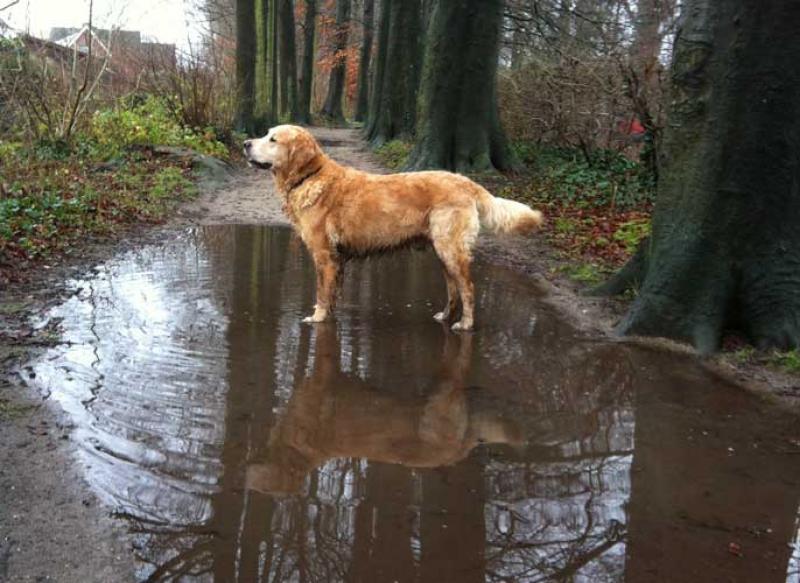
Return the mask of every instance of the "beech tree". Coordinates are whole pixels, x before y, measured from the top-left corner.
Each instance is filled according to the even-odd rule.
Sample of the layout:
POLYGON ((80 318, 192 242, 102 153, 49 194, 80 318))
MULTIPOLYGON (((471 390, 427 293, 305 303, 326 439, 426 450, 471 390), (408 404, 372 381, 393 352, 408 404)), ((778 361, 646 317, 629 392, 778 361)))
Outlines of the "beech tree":
POLYGON ((790 348, 800 346, 800 149, 800 36, 800 3, 777 0, 687 0, 675 43, 670 108, 664 137, 651 239, 633 261, 601 291, 619 291, 638 279, 643 284, 620 328, 621 333, 669 337, 689 341, 703 353, 718 349, 725 330, 741 330, 758 347, 790 348))
POLYGON ((335 63, 330 73, 328 90, 324 105, 320 114, 336 122, 344 122, 344 116, 342 103, 343 99, 347 64, 344 52, 347 46, 349 34, 350 6, 350 0, 337 0, 335 42, 334 46, 335 56, 335 63))
POLYGON ((236 23, 236 71, 237 93, 237 116, 236 125, 242 131, 252 134, 254 130, 255 84, 256 58, 256 33, 254 17, 255 11, 254 0, 237 0, 235 9, 236 23))
POLYGON ((316 0, 305 0, 305 14, 303 20, 303 52, 299 83, 299 99, 297 121, 304 124, 311 123, 310 109, 314 70, 315 48, 315 28, 317 12, 316 0))
POLYGON ((279 0, 278 13, 280 22, 279 39, 279 45, 281 97, 280 104, 281 113, 288 116, 290 120, 296 121, 298 113, 298 94, 295 33, 294 4, 293 0, 279 0))
POLYGON ((369 74, 373 40, 374 12, 375 0, 364 0, 363 19, 363 38, 360 53, 358 80, 358 92, 355 117, 355 121, 365 121, 368 111, 369 83, 369 74))
POLYGON ((421 5, 419 0, 382 0, 376 66, 369 120, 366 133, 367 138, 375 147, 400 136, 410 136, 414 130, 416 118, 416 103, 420 78, 421 44, 422 32, 421 5))
POLYGON ((409 158, 409 169, 440 168, 466 172, 491 169, 508 170, 515 166, 514 159, 499 121, 496 94, 497 68, 503 0, 436 0, 432 8, 419 97, 416 144, 409 158))

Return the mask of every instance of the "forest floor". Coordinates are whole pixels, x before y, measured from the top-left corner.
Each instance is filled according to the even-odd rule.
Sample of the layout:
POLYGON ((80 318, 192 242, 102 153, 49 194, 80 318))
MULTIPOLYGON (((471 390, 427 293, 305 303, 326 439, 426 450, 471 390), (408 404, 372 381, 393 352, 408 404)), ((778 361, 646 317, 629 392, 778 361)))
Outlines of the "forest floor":
MULTIPOLYGON (((36 353, 58 342, 58 321, 40 325, 47 311, 70 294, 64 282, 90 271, 92 267, 124 249, 131 249, 193 225, 230 224, 286 224, 268 174, 248 168, 235 172, 225 183, 203 188, 197 198, 181 206, 167 225, 127 231, 114 241, 89 243, 63 261, 40 266, 4 291, 0 307, 0 491, 17 493, 0 504, 0 580, 15 574, 15 580, 44 580, 59 573, 58 581, 122 580, 117 574, 132 571, 130 555, 122 546, 120 530, 86 485, 74 458, 75 448, 69 437, 74 427, 56 405, 25 387, 35 375, 25 364, 36 353)), ((585 285, 566 275, 565 256, 541 235, 528 239, 481 238, 476 251, 476 259, 503 265, 530 277, 531 287, 579 330, 610 337, 627 301, 583 296, 585 285)), ((798 377, 755 363, 740 363, 725 355, 705 360, 706 365, 764 395, 776 396, 795 408, 800 400, 798 377)), ((318 128, 315 132, 326 151, 338 161, 370 172, 386 172, 371 151, 367 150, 357 130, 318 128)), ((687 348, 663 341, 643 341, 686 353, 687 348)))

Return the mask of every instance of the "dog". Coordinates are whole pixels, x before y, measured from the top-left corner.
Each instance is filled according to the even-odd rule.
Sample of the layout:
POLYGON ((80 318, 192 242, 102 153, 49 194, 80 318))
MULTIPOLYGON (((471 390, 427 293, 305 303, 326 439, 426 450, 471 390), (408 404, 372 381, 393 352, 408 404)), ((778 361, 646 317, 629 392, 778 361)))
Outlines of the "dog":
POLYGON ((447 287, 447 304, 434 317, 437 321, 449 323, 461 302, 461 319, 452 325, 453 330, 471 330, 474 323, 474 287, 470 275, 471 253, 481 227, 495 233, 529 234, 538 229, 543 221, 543 214, 521 203, 493 196, 480 185, 461 175, 443 171, 432 171, 377 175, 342 166, 327 156, 311 133, 300 126, 280 125, 269 130, 265 137, 244 141, 244 155, 252 166, 271 171, 286 214, 306 246, 314 262, 317 277, 316 300, 313 314, 303 320, 309 322, 321 322, 328 319, 333 309, 343 265, 346 260, 414 245, 432 246, 442 264, 447 287))
POLYGON ((433 375, 431 391, 425 396, 411 395, 403 397, 381 391, 356 375, 342 371, 340 346, 333 323, 324 323, 315 328, 313 369, 293 389, 286 411, 277 421, 262 452, 257 453, 246 469, 245 488, 269 494, 295 494, 300 491, 308 474, 332 459, 359 458, 416 468, 431 468, 453 465, 464 459, 479 444, 503 444, 519 451, 525 443, 525 433, 517 422, 508 418, 485 398, 486 390, 467 386, 465 382, 472 358, 472 335, 445 335, 441 368, 433 375))

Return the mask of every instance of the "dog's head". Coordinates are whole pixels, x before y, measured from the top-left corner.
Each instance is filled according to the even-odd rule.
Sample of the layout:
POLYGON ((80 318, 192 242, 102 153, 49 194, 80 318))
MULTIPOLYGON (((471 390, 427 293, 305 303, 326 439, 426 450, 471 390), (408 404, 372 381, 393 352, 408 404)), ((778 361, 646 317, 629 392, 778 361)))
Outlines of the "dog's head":
POLYGON ((315 139, 307 130, 299 126, 287 125, 280 125, 270 129, 265 137, 244 141, 244 154, 250 164, 258 168, 269 169, 285 178, 296 177, 301 178, 317 170, 322 162, 323 153, 315 139))

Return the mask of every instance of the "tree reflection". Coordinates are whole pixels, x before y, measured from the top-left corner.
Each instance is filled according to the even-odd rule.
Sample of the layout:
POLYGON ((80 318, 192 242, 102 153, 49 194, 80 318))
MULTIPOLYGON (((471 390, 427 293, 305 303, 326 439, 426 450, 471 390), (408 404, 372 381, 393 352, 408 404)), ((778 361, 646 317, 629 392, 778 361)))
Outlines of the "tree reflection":
MULTIPOLYGON (((799 467, 796 463, 796 422, 705 370, 693 360, 667 352, 583 337, 542 303, 529 302, 529 283, 498 269, 477 267, 483 323, 474 335, 454 335, 429 321, 442 290, 433 256, 414 255, 355 266, 359 273, 347 278, 337 324, 301 326, 312 299, 313 273, 300 246, 286 229, 237 228, 199 233, 191 244, 207 246, 202 254, 179 251, 149 279, 154 300, 144 301, 137 283, 153 252, 129 266, 114 287, 100 282, 70 322, 76 350, 88 356, 87 387, 102 374, 105 382, 87 410, 95 422, 91 452, 104 462, 89 478, 110 494, 133 532, 142 575, 150 580, 418 582, 700 580, 708 573, 721 573, 730 580, 797 581, 798 551, 785 545, 797 535, 799 467), (200 285, 180 293, 182 283, 195 277, 200 285), (741 546, 741 558, 728 551, 730 542, 741 546)), ((46 360, 53 370, 62 360, 46 360)))

